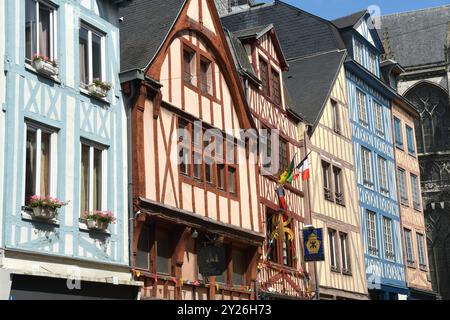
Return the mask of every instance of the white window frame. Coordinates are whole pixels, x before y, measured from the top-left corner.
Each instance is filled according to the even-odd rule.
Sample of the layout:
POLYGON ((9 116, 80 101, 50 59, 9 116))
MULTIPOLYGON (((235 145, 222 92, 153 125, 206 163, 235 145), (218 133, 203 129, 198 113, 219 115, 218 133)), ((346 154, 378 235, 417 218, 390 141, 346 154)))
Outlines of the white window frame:
MULTIPOLYGON (((56 197, 57 189, 57 156, 58 152, 57 145, 57 134, 56 130, 53 130, 37 124, 29 122, 25 122, 24 131, 24 145, 23 149, 24 153, 23 166, 23 183, 22 202, 24 205, 26 201, 25 197, 26 179, 26 149, 27 133, 29 128, 30 128, 36 131, 36 150, 41 150, 41 136, 43 131, 50 134, 50 179, 50 196, 56 197)), ((37 175, 33 178, 35 179, 34 184, 35 189, 34 194, 41 196, 48 196, 46 195, 40 195, 40 180, 37 175)), ((36 168, 35 170, 38 174, 41 170, 41 157, 37 155, 36 160, 36 168)), ((41 154, 38 151, 37 154, 41 154)))
POLYGON ((349 260, 350 256, 348 249, 348 236, 350 236, 346 233, 340 232, 339 235, 339 239, 341 247, 341 252, 342 266, 343 272, 347 272, 347 273, 351 272, 351 264, 349 260))
POLYGON ((370 255, 374 256, 378 256, 379 254, 378 250, 377 235, 376 229, 377 223, 376 224, 377 215, 375 212, 367 210, 366 213, 366 230, 368 245, 368 251, 370 255), (376 250, 376 252, 371 252, 371 248, 372 249, 376 250))
POLYGON ((394 261, 395 259, 394 245, 393 243, 392 222, 391 218, 383 217, 383 229, 384 241, 385 257, 387 260, 394 261))
POLYGON ((408 196, 407 185, 406 170, 402 168, 398 167, 398 185, 400 189, 400 202, 404 205, 409 205, 409 198, 408 196))
POLYGON ((427 266, 425 253, 424 236, 423 234, 417 233, 416 234, 417 246, 418 250, 418 254, 419 266, 422 268, 426 268, 427 266))
POLYGON ((80 20, 79 25, 79 29, 84 28, 88 33, 88 55, 87 59, 88 67, 88 83, 84 84, 80 81, 80 86, 92 84, 93 80, 93 73, 92 52, 92 32, 101 38, 101 49, 100 47, 101 53, 101 81, 105 81, 106 76, 105 63, 105 59, 106 37, 106 33, 103 32, 93 27, 83 20, 80 20))
POLYGON ((367 99, 367 95, 362 91, 358 89, 357 90, 357 97, 358 113, 358 117, 359 121, 363 126, 368 127, 368 116, 367 99))
POLYGON ((412 231, 408 229, 404 229, 405 245, 406 254, 407 262, 408 265, 414 265, 415 261, 413 246, 412 233, 412 231))
POLYGON ((379 181, 379 185, 381 193, 388 195, 389 193, 388 178, 387 180, 388 175, 387 172, 388 168, 387 165, 387 161, 384 157, 378 156, 378 161, 379 181))
POLYGON ((58 55, 57 49, 58 47, 57 38, 58 40, 57 29, 57 7, 49 1, 39 0, 34 0, 36 3, 36 52, 32 53, 32 55, 35 54, 40 53, 39 42, 39 27, 38 29, 39 21, 39 7, 41 3, 47 7, 51 8, 50 19, 50 55, 49 57, 51 61, 57 59, 58 55))
POLYGON ((384 137, 385 126, 384 125, 383 106, 379 103, 375 101, 373 101, 373 103, 374 109, 373 107, 374 112, 375 124, 375 128, 376 134, 382 137, 384 137))
POLYGON ((369 51, 368 54, 368 67, 369 71, 371 71, 374 75, 378 76, 378 61, 377 57, 373 52, 369 51))
POLYGON ((368 187, 372 187, 373 186, 372 173, 372 152, 368 149, 363 147, 361 148, 362 172, 363 184, 368 187))
POLYGON ((355 47, 354 60, 359 63, 359 64, 364 65, 364 61, 363 56, 364 49, 363 44, 359 41, 355 39, 355 47))
MULTIPOLYGON (((107 147, 98 144, 94 142, 82 139, 80 145, 80 150, 79 148, 80 156, 80 168, 79 177, 82 176, 81 172, 82 168, 81 164, 82 154, 82 146, 84 145, 89 147, 89 192, 88 211, 91 212, 94 210, 94 205, 93 201, 94 189, 93 173, 94 167, 94 149, 101 150, 101 176, 101 206, 100 211, 104 211, 107 210, 107 151, 108 151, 107 147)), ((82 182, 80 178, 80 195, 81 193, 81 184, 82 182)))
POLYGON ((337 271, 339 268, 339 266, 337 258, 337 254, 336 239, 337 231, 333 229, 328 229, 329 246, 330 256, 330 266, 333 271, 337 271))
POLYGON ((341 129, 340 114, 339 105, 336 101, 332 99, 331 102, 332 111, 333 115, 333 129, 336 133, 340 134, 341 133, 341 129))

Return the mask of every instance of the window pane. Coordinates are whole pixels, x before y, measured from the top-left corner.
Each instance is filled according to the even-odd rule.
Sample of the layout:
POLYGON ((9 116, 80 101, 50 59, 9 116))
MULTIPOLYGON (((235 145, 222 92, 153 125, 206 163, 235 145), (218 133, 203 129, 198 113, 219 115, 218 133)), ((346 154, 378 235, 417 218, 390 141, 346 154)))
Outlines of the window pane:
POLYGON ((50 48, 51 50, 50 40, 51 42, 51 34, 50 36, 51 29, 50 20, 51 14, 50 16, 51 9, 47 8, 41 2, 39 5, 39 28, 38 32, 39 38, 39 53, 44 56, 51 57, 50 48))
POLYGON ((398 118, 394 118, 395 139, 396 145, 399 147, 403 148, 403 138, 401 128, 401 122, 398 118))
POLYGON ((202 180, 202 157, 200 153, 193 152, 194 164, 193 163, 194 178, 199 179, 197 180, 202 180))
POLYGON ((147 227, 143 227, 139 236, 136 255, 136 267, 139 268, 147 270, 149 269, 149 252, 150 248, 149 241, 149 231, 147 227))
POLYGON ((269 87, 268 70, 268 66, 266 62, 260 58, 260 79, 262 83, 262 89, 264 94, 268 96, 269 94, 269 87))
POLYGON ((35 190, 36 168, 36 130, 27 130, 26 151, 26 170, 25 193, 25 204, 27 205, 29 202, 31 197, 36 194, 35 190))
POLYGON ((213 165, 211 164, 205 163, 205 178, 206 182, 211 183, 213 183, 213 165))
POLYGON ((228 178, 229 176, 228 185, 228 189, 230 193, 236 193, 236 169, 232 167, 229 167, 228 170, 228 178))
POLYGON ((392 237, 392 221, 389 219, 384 217, 383 219, 384 229, 384 237, 385 255, 386 259, 393 260, 395 259, 393 244, 392 237))
POLYGON ((272 87, 273 99, 276 105, 281 105, 281 97, 280 78, 279 73, 272 69, 272 87))
POLYGON ((246 270, 245 255, 241 250, 238 250, 234 249, 232 254, 233 272, 233 277, 232 284, 235 285, 244 285, 245 275, 246 270))
POLYGON ((45 196, 50 195, 50 134, 42 131, 41 136, 41 158, 40 187, 40 195, 45 196))
POLYGON ((184 80, 185 82, 195 86, 197 85, 195 76, 196 74, 196 64, 195 53, 189 50, 184 50, 183 58, 184 60, 184 80))
POLYGON ((218 188, 224 190, 225 188, 225 165, 221 164, 218 164, 217 167, 217 180, 218 188))
POLYGON ((25 53, 26 59, 31 60, 34 54, 37 53, 36 38, 36 2, 33 0, 26 0, 25 5, 25 53))
POLYGON ((93 202, 94 210, 102 210, 102 151, 94 148, 94 157, 93 180, 93 202))
POLYGON ((338 104, 333 99, 331 102, 332 106, 333 116, 333 128, 335 132, 339 133, 341 129, 340 125, 339 108, 338 104))
POLYGON ((89 80, 88 55, 88 32, 85 28, 81 27, 80 26, 79 35, 79 54, 80 76, 80 82, 83 84, 88 84, 89 80))
POLYGON ((157 272, 160 273, 171 274, 170 262, 171 258, 171 244, 170 246, 171 241, 169 233, 161 230, 157 230, 156 233, 157 268, 157 272))
MULTIPOLYGON (((267 254, 267 259, 274 262, 278 262, 278 242, 276 238, 275 238, 271 240, 273 241, 269 241, 269 246, 267 254)), ((275 213, 267 209, 266 216, 266 233, 269 238, 276 226, 273 225, 273 218, 275 213)))
POLYGON ((200 65, 201 69, 201 89, 203 93, 207 93, 211 95, 213 94, 212 72, 211 63, 207 61, 202 60, 200 65))
POLYGON ((81 162, 81 194, 80 205, 81 213, 83 216, 85 212, 89 210, 89 152, 90 148, 86 145, 82 145, 81 162))
POLYGON ((102 76, 102 72, 101 57, 102 56, 101 49, 101 41, 102 37, 92 32, 92 65, 93 79, 98 79, 103 80, 102 76))
POLYGON ((367 211, 367 219, 366 223, 367 233, 368 248, 369 254, 374 255, 378 255, 378 249, 376 231, 376 216, 375 212, 367 211))
POLYGON ((337 267, 336 251, 335 242, 335 236, 336 232, 335 231, 330 229, 328 232, 329 249, 330 259, 330 267, 331 265, 332 269, 336 269, 337 267))

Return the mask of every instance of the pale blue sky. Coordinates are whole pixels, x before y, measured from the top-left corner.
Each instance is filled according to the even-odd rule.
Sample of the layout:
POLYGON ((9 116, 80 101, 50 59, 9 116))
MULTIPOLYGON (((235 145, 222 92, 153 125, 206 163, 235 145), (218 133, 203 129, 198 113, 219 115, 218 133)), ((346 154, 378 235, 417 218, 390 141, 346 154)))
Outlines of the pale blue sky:
POLYGON ((450 4, 450 0, 283 0, 286 2, 309 12, 327 19, 333 19, 353 13, 367 8, 372 5, 376 5, 380 7, 382 15, 419 9, 450 4))

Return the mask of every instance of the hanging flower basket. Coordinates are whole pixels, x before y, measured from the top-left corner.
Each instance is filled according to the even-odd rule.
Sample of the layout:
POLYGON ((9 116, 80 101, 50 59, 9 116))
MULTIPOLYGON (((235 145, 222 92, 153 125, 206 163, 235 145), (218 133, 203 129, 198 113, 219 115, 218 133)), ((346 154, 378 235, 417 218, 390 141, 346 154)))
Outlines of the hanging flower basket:
POLYGON ((87 89, 89 93, 90 94, 97 97, 101 98, 105 98, 111 88, 111 84, 102 81, 98 79, 94 79, 92 83, 88 85, 87 89))
POLYGON ((108 227, 110 223, 115 223, 116 219, 111 211, 95 211, 93 212, 86 212, 85 214, 86 224, 88 228, 88 229, 98 231, 105 231, 108 227))
POLYGON ((32 62, 34 69, 39 73, 49 76, 54 76, 58 75, 59 69, 56 60, 50 60, 48 57, 37 54, 36 53, 33 57, 32 62))
POLYGON ((46 197, 36 195, 31 197, 29 205, 32 209, 32 216, 39 219, 50 220, 56 218, 57 214, 57 210, 63 206, 67 205, 67 203, 63 202, 56 198, 53 198, 49 196, 44 196, 46 197))

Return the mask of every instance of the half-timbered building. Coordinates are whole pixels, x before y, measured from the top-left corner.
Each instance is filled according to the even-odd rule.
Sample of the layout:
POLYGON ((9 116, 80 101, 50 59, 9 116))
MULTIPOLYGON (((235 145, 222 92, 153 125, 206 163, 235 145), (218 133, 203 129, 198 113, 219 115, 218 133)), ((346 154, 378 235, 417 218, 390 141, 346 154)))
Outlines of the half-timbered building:
POLYGON ((288 103, 284 80, 284 75, 288 65, 278 40, 274 26, 270 24, 252 28, 227 32, 230 46, 233 50, 236 64, 240 72, 242 84, 246 91, 247 100, 251 110, 253 118, 260 132, 260 139, 265 135, 267 143, 274 147, 267 148, 270 161, 266 161, 260 156, 259 171, 259 198, 261 218, 266 235, 266 240, 258 269, 259 297, 264 298, 289 298, 306 299, 311 297, 311 277, 303 260, 303 251, 301 237, 301 231, 305 221, 310 221, 308 212, 305 208, 303 185, 301 178, 285 185, 286 210, 281 210, 276 192, 279 176, 290 164, 293 159, 296 166, 306 155, 298 140, 297 133, 297 127, 301 120, 288 103), (277 226, 277 220, 281 215, 287 228, 293 231, 293 238, 285 236, 284 240, 272 237, 277 226), (278 137, 273 142, 269 139, 276 135, 278 137))
POLYGON ((251 151, 249 139, 245 139, 238 130, 256 129, 246 100, 213 0, 137 0, 121 12, 125 20, 121 26, 121 32, 128 35, 121 43, 122 68, 121 79, 127 102, 131 146, 133 219, 132 268, 135 278, 145 283, 142 293, 143 298, 174 299, 255 299, 257 264, 264 238, 258 200, 259 186, 256 168, 257 153, 251 151), (214 246, 225 250, 223 261, 218 256, 219 268, 211 273, 204 272, 201 267, 210 260, 201 253, 208 247, 214 246), (212 129, 215 133, 212 137, 207 135, 212 129), (213 143, 215 147, 213 151, 207 150, 213 143))
POLYGON ((118 1, 22 0, 18 1, 1 1, 0 6, 0 103, 2 107, 0 114, 0 271, 10 274, 7 295, 12 299, 31 299, 136 298, 138 290, 129 272, 127 185, 126 130, 126 117, 122 102, 119 80, 119 30, 118 7, 131 1, 118 1), (55 216, 42 216, 42 211, 32 209, 32 196, 45 198, 49 201, 56 197, 67 205, 57 209, 55 216), (99 230, 90 226, 87 217, 97 211, 111 211, 117 220, 105 229, 99 230), (102 82, 109 91, 98 87, 102 82))

